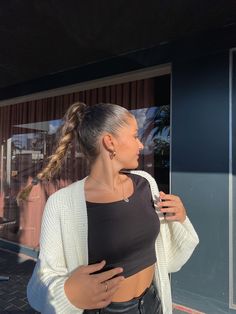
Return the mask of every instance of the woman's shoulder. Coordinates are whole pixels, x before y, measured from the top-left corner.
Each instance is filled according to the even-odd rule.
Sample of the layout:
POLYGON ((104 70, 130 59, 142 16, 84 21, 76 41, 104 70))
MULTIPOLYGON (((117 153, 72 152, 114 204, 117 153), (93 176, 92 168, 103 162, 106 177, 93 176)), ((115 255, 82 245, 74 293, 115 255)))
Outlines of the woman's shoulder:
POLYGON ((69 185, 58 190, 48 197, 48 202, 67 201, 68 201, 68 198, 72 196, 70 195, 77 195, 77 196, 81 193, 83 193, 83 189, 84 183, 85 177, 84 179, 76 181, 70 184, 69 185), (75 193, 77 194, 74 194, 75 193))
POLYGON ((155 183, 155 180, 153 176, 147 172, 143 170, 126 170, 128 171, 124 171, 124 173, 130 173, 130 174, 138 176, 146 179, 147 181, 152 182, 154 181, 155 183))
POLYGON ((158 185, 155 179, 152 175, 145 171, 141 170, 128 170, 130 171, 125 171, 129 173, 138 175, 142 177, 148 181, 148 183, 149 183, 153 198, 155 198, 159 196, 159 192, 158 185))
POLYGON ((84 213, 86 207, 84 199, 84 192, 83 188, 84 184, 84 179, 75 182, 65 187, 64 187, 50 195, 47 201, 44 209, 43 220, 46 221, 58 221, 56 220, 67 217, 75 217, 76 212, 84 213))

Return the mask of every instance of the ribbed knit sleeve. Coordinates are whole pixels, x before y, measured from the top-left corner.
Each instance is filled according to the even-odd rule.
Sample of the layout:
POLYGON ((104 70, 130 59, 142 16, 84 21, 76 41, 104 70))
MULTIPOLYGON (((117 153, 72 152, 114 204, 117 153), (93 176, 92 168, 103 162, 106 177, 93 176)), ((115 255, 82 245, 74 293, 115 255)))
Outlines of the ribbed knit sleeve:
POLYGON ((163 227, 166 241, 163 241, 164 249, 166 253, 166 258, 168 262, 167 267, 168 273, 176 272, 176 271, 180 270, 182 266, 186 263, 192 254, 196 246, 199 242, 198 237, 188 217, 187 216, 184 223, 176 222, 165 222, 163 227))
POLYGON ((167 262, 167 269, 168 273, 176 272, 181 269, 181 267, 185 264, 192 254, 196 246, 199 242, 198 237, 192 225, 187 216, 184 223, 176 222, 164 222, 162 227, 163 243, 165 253, 165 257, 167 262))
POLYGON ((44 212, 42 222, 40 244, 40 255, 33 273, 27 288, 27 294, 30 305, 38 311, 47 314, 52 314, 56 313, 65 314, 83 313, 83 310, 77 308, 71 304, 65 294, 64 288, 64 284, 69 275, 66 263, 65 254, 63 246, 62 223, 62 217, 61 212, 65 210, 65 193, 60 193, 60 191, 52 195, 47 201, 44 212))

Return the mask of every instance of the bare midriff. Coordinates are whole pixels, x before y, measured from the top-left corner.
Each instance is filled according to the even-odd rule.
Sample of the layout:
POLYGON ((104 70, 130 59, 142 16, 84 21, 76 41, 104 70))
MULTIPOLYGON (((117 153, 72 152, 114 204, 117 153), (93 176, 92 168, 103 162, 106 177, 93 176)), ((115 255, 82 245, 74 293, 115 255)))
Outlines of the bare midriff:
POLYGON ((132 299, 141 295, 151 284, 153 279, 154 273, 154 265, 151 265, 143 270, 127 278, 121 283, 119 288, 113 296, 112 301, 115 302, 123 302, 128 301, 132 299))

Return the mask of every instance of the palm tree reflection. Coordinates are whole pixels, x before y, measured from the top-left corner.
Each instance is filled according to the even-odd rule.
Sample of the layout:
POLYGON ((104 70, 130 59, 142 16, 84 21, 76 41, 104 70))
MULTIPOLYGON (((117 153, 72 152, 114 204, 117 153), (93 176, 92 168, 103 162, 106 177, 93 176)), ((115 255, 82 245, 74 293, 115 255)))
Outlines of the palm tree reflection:
POLYGON ((140 138, 144 146, 143 154, 145 155, 154 154, 154 159, 154 175, 158 181, 160 189, 166 191, 164 192, 169 192, 169 176, 170 154, 170 105, 162 105, 164 106, 152 107, 136 110, 135 115, 139 123, 140 138))

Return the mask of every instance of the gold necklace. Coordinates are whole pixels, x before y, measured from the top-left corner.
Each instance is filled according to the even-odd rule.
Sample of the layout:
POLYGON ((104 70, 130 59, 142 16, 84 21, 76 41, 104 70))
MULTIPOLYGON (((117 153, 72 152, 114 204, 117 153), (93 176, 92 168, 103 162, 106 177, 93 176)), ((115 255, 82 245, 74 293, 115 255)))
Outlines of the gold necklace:
POLYGON ((124 189, 123 182, 120 181, 122 186, 122 189, 123 199, 127 204, 129 202, 129 198, 127 197, 125 197, 124 193, 124 189))
MULTIPOLYGON (((122 194, 123 202, 124 200, 127 204, 129 202, 129 198, 127 197, 125 197, 124 193, 124 189, 123 182, 120 180, 119 180, 121 184, 122 190, 122 194)), ((94 178, 93 176, 89 175, 89 177, 99 184, 102 184, 105 188, 106 190, 110 192, 110 191, 104 183, 94 178)))

